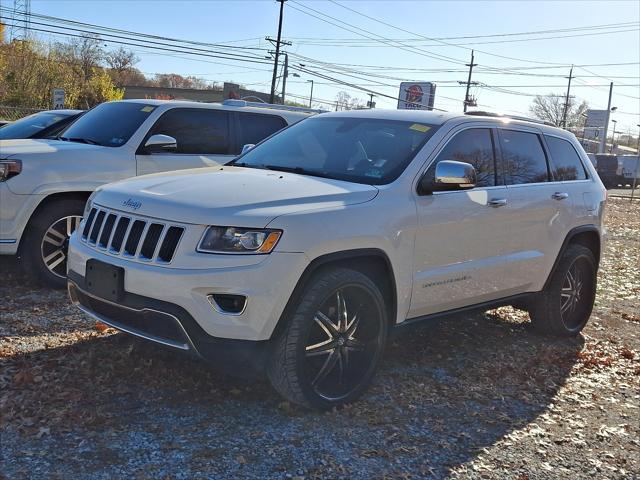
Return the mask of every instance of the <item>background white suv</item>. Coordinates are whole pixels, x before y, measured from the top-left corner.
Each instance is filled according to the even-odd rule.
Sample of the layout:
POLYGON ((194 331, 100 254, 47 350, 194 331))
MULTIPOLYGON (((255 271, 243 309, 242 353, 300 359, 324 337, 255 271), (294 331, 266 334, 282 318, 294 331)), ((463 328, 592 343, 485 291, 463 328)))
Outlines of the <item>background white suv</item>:
POLYGON ((21 255, 26 271, 47 284, 63 288, 66 284, 66 260, 68 239, 80 221, 86 199, 99 185, 133 176, 164 171, 217 165, 227 162, 240 153, 243 145, 257 143, 277 131, 308 116, 311 112, 248 106, 244 101, 228 101, 223 104, 151 100, 129 100, 101 104, 82 116, 55 140, 0 140, 0 254, 21 255))
POLYGON ((602 239, 602 220, 606 191, 573 134, 541 124, 505 118, 424 112, 367 110, 325 114, 308 119, 277 134, 224 167, 142 177, 105 186, 90 200, 80 230, 72 237, 69 256, 69 289, 71 298, 85 312, 118 329, 203 357, 236 374, 247 365, 265 368, 274 387, 289 400, 311 407, 328 408, 354 400, 363 392, 375 371, 390 329, 451 312, 512 304, 529 310, 533 326, 540 332, 562 336, 577 335, 588 321, 594 300, 602 239))

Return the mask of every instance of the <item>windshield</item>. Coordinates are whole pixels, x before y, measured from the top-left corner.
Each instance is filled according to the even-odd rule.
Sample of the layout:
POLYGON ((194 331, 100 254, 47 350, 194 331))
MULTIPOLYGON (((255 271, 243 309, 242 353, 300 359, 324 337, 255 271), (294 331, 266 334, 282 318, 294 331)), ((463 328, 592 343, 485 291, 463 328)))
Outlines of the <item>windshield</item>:
POLYGON ((86 113, 70 126, 59 139, 94 144, 111 147, 119 147, 126 143, 156 107, 139 103, 123 102, 107 102, 99 105, 86 113))
POLYGON ((411 122, 368 118, 326 117, 321 116, 302 121, 275 135, 230 163, 231 165, 287 171, 368 184, 386 184, 396 179, 411 161, 415 155, 436 130, 437 126, 411 122))
POLYGON ((63 114, 52 112, 40 112, 28 116, 7 125, 0 129, 0 139, 21 139, 30 138, 42 130, 68 118, 68 114, 63 114))

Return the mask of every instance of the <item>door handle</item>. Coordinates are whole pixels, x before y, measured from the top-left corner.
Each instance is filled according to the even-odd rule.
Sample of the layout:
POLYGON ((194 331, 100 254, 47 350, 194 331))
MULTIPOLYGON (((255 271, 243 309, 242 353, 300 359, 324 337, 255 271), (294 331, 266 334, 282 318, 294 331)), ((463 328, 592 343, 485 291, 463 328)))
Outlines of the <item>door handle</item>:
POLYGON ((495 207, 499 207, 507 205, 507 199, 500 198, 502 199, 490 199, 488 202, 488 206, 495 207))
POLYGON ((565 192, 554 192, 556 193, 552 194, 552 198, 556 200, 563 200, 568 198, 569 196, 569 194, 565 192))

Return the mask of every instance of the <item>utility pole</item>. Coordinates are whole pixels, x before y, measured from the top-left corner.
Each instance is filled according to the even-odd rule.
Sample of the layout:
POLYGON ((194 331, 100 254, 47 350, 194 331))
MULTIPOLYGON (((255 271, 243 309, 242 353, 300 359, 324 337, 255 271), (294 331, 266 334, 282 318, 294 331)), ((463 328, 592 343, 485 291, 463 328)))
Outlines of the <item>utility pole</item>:
POLYGON ((373 101, 374 94, 370 93, 369 92, 370 100, 368 103, 368 108, 370 109, 374 108, 375 103, 373 101))
POLYGON ((640 124, 636 124, 639 129, 638 133, 637 152, 636 168, 633 180, 631 196, 630 200, 633 201, 634 195, 636 189, 638 176, 640 175, 640 124))
POLYGON ((608 101, 606 120, 604 127, 604 130, 602 138, 601 137, 598 152, 601 154, 605 152, 607 135, 610 118, 611 110, 612 96, 613 82, 611 82, 610 85, 608 101))
POLYGON ((471 103, 469 96, 469 92, 471 84, 472 70, 474 66, 477 66, 477 64, 474 64, 474 50, 472 50, 471 55, 471 62, 465 65, 469 67, 468 79, 466 84, 466 88, 465 97, 463 104, 463 111, 466 112, 468 107, 471 103))
POLYGON ((567 117, 569 105, 571 83, 572 79, 573 65, 572 65, 568 79, 568 84, 563 113, 562 121, 562 125, 566 130, 567 124, 567 117))
POLYGON ((288 54, 286 53, 282 53, 285 57, 284 68, 283 72, 282 85, 282 90, 281 99, 283 106, 285 103, 286 82, 288 75, 288 54))
POLYGON ((313 107, 312 106, 313 93, 314 81, 315 80, 311 79, 306 81, 311 83, 311 90, 309 100, 309 108, 313 107))
POLYGON ((614 125, 612 135, 611 147, 610 148, 609 153, 613 153, 614 145, 615 141, 615 137, 616 131, 617 120, 612 120, 612 121, 614 125))
POLYGON ((270 96, 270 102, 272 105, 275 101, 275 93, 277 72, 281 40, 281 36, 283 16, 283 9, 285 0, 277 0, 280 4, 279 20, 275 55, 273 71, 271 87, 270 96))

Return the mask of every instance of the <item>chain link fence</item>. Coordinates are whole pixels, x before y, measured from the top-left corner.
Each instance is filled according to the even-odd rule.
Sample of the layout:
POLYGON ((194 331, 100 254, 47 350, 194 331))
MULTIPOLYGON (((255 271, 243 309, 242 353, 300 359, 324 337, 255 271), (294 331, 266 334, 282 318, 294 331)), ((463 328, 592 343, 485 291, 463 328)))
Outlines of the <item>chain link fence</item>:
POLYGON ((42 109, 31 108, 0 105, 0 120, 9 121, 14 121, 36 112, 42 111, 42 109))

